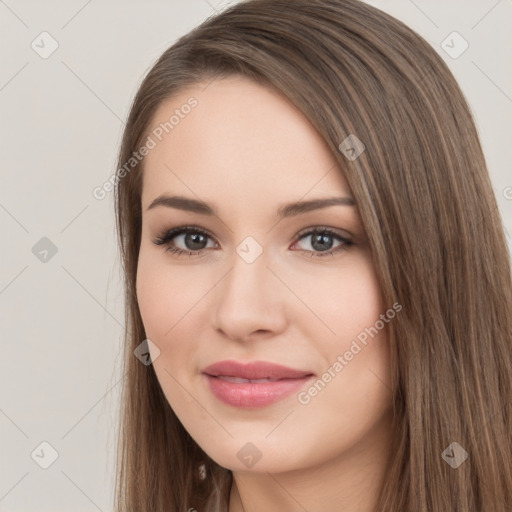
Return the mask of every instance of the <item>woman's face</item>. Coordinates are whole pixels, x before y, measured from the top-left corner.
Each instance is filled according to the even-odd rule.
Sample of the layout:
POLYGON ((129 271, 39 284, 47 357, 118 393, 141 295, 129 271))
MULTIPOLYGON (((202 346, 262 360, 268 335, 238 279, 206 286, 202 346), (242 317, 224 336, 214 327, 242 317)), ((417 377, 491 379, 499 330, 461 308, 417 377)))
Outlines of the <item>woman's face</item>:
POLYGON ((281 94, 239 76, 193 86, 160 106, 151 125, 155 144, 145 158, 142 199, 142 233, 137 276, 137 294, 147 338, 151 341, 154 368, 166 398, 187 431, 212 459, 233 471, 280 472, 331 463, 335 460, 370 461, 389 433, 391 402, 389 356, 385 324, 396 314, 394 309, 383 303, 364 232, 349 189, 331 152, 304 116, 281 94))

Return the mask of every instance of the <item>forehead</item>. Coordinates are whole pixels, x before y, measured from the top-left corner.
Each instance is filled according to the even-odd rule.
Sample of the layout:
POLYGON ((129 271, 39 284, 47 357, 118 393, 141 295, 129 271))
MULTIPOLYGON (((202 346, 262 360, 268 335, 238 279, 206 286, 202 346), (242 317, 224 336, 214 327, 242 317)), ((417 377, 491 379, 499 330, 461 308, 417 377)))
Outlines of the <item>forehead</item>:
POLYGON ((243 200, 254 201, 255 197, 274 196, 276 200, 293 196, 298 199, 314 187, 317 192, 348 192, 346 183, 334 157, 325 142, 304 115, 281 93, 270 86, 264 86, 239 75, 194 85, 182 90, 172 98, 161 103, 150 124, 149 133, 156 145, 144 159, 143 203, 147 203, 157 194, 178 189, 204 197, 212 194, 236 196, 243 200))

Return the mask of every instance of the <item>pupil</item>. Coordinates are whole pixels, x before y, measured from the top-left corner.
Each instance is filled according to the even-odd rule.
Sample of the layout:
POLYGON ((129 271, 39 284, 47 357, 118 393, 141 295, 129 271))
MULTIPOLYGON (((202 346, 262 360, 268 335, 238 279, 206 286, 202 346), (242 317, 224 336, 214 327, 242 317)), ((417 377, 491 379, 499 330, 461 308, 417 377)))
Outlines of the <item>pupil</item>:
POLYGON ((319 234, 317 235, 313 235, 312 240, 312 246, 314 249, 322 251, 330 249, 332 246, 332 237, 328 235, 319 234))

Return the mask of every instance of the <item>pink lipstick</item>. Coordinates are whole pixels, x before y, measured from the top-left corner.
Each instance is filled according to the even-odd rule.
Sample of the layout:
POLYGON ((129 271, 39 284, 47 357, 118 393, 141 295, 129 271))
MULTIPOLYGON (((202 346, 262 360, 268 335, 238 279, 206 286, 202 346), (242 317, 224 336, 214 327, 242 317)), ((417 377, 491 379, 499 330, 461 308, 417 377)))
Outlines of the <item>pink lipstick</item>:
POLYGON ((232 360, 225 360, 206 367, 203 371, 211 391, 217 398, 223 402, 236 407, 251 408, 263 407, 281 400, 299 390, 314 374, 309 371, 299 370, 263 361, 258 361, 247 363, 242 363, 232 360))

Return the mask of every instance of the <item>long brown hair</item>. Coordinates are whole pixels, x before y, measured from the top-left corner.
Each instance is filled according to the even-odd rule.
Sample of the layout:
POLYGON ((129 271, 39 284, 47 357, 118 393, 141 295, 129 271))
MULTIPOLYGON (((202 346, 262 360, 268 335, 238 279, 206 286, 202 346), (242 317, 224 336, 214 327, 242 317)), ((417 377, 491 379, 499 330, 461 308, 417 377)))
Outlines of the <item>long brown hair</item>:
POLYGON ((395 434, 385 480, 376 510, 380 512, 430 512, 434 511, 503 512, 512 510, 512 287, 510 265, 504 232, 474 122, 462 92, 444 62, 420 36, 392 17, 357 0, 251 0, 239 3, 209 19, 175 42, 155 63, 138 90, 129 115, 121 147, 115 195, 118 233, 126 287, 126 339, 125 374, 118 453, 116 512, 162 512, 227 510, 232 473, 211 460, 187 433, 168 404, 151 365, 145 366, 132 355, 135 348, 146 338, 135 294, 136 272, 141 232, 141 193, 143 160, 128 170, 125 165, 147 137, 156 108, 185 87, 238 73, 274 87, 291 100, 318 130, 339 163, 356 202, 367 236, 385 304, 401 303, 403 310, 389 326, 391 353, 395 434), (365 144, 365 151, 356 159, 345 157, 339 146, 351 134, 365 144), (456 441, 469 456, 457 469, 446 462, 445 449, 451 456, 456 441), (203 463, 204 479, 197 470, 203 463))

